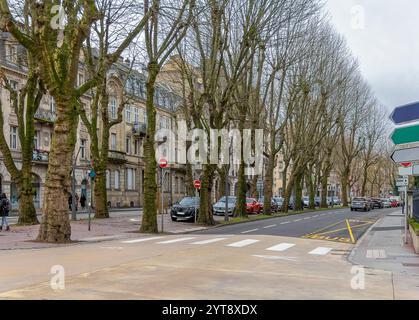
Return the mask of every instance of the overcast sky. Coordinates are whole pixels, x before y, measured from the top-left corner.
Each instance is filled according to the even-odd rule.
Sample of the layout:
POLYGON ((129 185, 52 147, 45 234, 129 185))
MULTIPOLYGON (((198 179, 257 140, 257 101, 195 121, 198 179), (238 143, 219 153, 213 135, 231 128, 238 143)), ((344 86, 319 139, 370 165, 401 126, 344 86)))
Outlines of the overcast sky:
POLYGON ((419 0, 324 0, 328 11, 337 30, 345 36, 353 53, 359 60, 362 72, 365 78, 371 86, 380 102, 390 110, 397 106, 413 102, 419 101, 419 0))

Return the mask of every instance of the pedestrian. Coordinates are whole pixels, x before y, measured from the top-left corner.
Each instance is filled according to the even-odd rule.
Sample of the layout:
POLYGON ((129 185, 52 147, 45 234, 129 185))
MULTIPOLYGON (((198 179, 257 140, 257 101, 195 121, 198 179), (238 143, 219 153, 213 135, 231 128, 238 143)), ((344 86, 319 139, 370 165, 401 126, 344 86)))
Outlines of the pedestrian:
POLYGON ((2 221, 0 227, 0 231, 2 231, 4 225, 6 227, 6 231, 10 231, 10 227, 8 224, 7 218, 9 214, 10 208, 10 203, 5 193, 2 193, 0 196, 0 216, 2 217, 2 221))
POLYGON ((83 211, 85 209, 86 201, 86 197, 83 193, 80 198, 80 204, 83 211))
POLYGON ((78 207, 79 197, 77 193, 75 195, 75 203, 76 211, 78 211, 78 207))
POLYGON ((70 212, 72 209, 72 194, 69 194, 68 203, 70 212))

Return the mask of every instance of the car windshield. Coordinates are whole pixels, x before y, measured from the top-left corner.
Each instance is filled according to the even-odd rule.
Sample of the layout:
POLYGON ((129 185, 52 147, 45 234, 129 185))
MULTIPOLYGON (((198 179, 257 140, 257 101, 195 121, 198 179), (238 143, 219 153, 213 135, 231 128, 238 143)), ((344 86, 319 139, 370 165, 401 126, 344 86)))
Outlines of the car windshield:
POLYGON ((245 200, 247 201, 245 202, 250 203, 252 203, 256 200, 254 199, 249 198, 245 200))
POLYGON ((182 206, 191 206, 199 204, 199 198, 196 198, 189 197, 182 199, 179 204, 182 206))
MULTIPOLYGON (((234 197, 229 196, 228 198, 228 202, 230 203, 234 203, 236 202, 236 198, 234 197)), ((226 197, 222 197, 219 201, 220 202, 225 203, 226 201, 226 197)))
POLYGON ((365 201, 365 199, 363 198, 354 198, 353 201, 365 201))

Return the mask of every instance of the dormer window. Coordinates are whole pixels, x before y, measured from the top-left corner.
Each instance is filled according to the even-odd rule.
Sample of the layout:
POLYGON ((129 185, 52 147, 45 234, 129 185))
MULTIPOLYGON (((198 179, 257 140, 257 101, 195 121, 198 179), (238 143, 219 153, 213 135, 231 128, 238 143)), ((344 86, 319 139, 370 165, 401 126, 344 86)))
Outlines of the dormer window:
POLYGON ((8 44, 6 47, 6 60, 13 63, 17 63, 17 45, 13 44, 8 44))

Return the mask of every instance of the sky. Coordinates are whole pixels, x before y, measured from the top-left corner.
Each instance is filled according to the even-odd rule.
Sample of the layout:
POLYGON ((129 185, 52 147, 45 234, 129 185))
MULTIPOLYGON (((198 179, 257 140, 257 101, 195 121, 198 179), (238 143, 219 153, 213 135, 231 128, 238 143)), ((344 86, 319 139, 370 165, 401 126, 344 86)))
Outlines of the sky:
POLYGON ((354 56, 358 58, 362 74, 371 87, 379 101, 390 111, 395 107, 413 102, 419 101, 419 0, 325 0, 325 8, 329 13, 331 20, 337 31, 345 36, 354 56))

